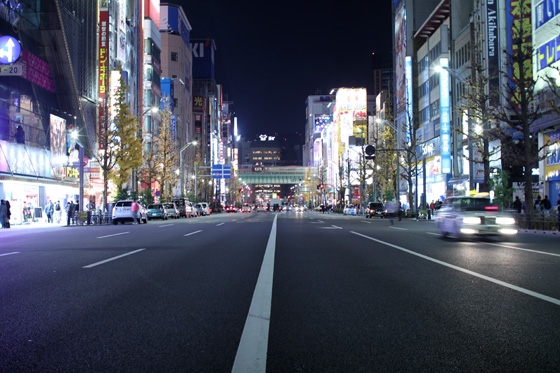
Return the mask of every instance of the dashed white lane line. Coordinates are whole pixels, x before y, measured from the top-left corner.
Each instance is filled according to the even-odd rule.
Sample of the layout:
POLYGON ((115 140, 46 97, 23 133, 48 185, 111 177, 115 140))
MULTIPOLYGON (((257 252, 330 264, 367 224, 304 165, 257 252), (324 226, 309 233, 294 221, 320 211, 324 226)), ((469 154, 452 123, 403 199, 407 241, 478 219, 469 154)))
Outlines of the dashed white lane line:
POLYGON ((354 234, 379 243, 399 250, 421 258, 444 266, 479 278, 496 284, 519 292, 531 296, 560 306, 560 300, 508 283, 482 274, 433 258, 404 248, 387 242, 383 241, 352 231, 349 232, 354 234))
POLYGON ((10 252, 12 253, 8 253, 0 254, 0 256, 6 256, 11 255, 18 254, 21 252, 10 252))
POLYGON ((389 226, 389 228, 401 230, 407 230, 409 229, 397 227, 393 226, 389 226))
POLYGON ((130 233, 131 232, 120 232, 122 233, 118 233, 104 236, 96 237, 99 239, 111 237, 122 235, 130 233))
POLYGON ((183 235, 185 236, 188 236, 196 234, 202 232, 202 230, 198 230, 193 232, 183 235))
POLYGON ((276 242, 277 221, 278 215, 275 215, 273 222, 272 227, 261 268, 249 311, 239 345, 232 370, 233 373, 257 372, 266 372, 267 352, 270 321, 273 280, 275 248, 276 242))
POLYGON ((140 249, 130 252, 117 256, 98 262, 82 267, 83 268, 91 268, 105 263, 119 259, 145 250, 145 248, 141 248, 143 249, 140 249))
POLYGON ((159 228, 173 226, 173 224, 165 224, 167 225, 158 226, 159 228))
POLYGON ((220 224, 216 224, 216 226, 220 226, 226 224, 224 223, 218 223, 220 224))
POLYGON ((426 234, 437 236, 441 235, 440 234, 431 232, 426 232, 426 234))

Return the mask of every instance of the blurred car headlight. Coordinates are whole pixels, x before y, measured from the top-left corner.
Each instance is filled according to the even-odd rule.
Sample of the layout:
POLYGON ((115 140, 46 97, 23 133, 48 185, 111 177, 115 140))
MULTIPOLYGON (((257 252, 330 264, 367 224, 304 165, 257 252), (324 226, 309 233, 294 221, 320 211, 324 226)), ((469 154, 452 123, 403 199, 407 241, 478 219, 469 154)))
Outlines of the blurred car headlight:
POLYGON ((514 225, 515 223, 515 219, 510 217, 500 217, 496 218, 496 223, 500 225, 514 225))
POLYGON ((464 217, 463 219, 463 223, 467 225, 474 225, 481 224, 481 219, 478 217, 464 217))

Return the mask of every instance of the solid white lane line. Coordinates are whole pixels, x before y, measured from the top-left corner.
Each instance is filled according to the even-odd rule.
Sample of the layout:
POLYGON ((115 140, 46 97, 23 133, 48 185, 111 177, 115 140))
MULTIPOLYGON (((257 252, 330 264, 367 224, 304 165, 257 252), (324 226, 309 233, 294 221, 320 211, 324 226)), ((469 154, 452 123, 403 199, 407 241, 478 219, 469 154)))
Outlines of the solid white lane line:
POLYGON ((485 244, 492 245, 500 247, 509 248, 511 249, 523 251, 535 253, 546 255, 555 256, 560 257, 560 254, 553 253, 540 251, 528 249, 521 248, 513 246, 508 245, 485 242, 485 244))
POLYGON ((351 233, 399 250, 447 267, 482 279, 496 284, 528 295, 560 306, 560 300, 508 283, 470 270, 445 262, 439 260, 404 248, 390 243, 379 240, 357 232, 351 231, 351 233))
POLYGON ((166 225, 158 226, 159 228, 173 226, 173 224, 168 224, 166 225))
POLYGON ((216 224, 216 226, 220 226, 226 224, 224 223, 218 223, 220 224, 216 224))
POLYGON ((12 255, 20 253, 21 252, 10 252, 12 253, 8 253, 0 254, 0 256, 5 256, 12 255))
POLYGON ((196 234, 202 232, 202 230, 198 230, 193 232, 183 235, 185 236, 188 236, 196 234))
POLYGON ((131 255, 145 250, 145 248, 141 248, 143 249, 140 249, 130 252, 117 256, 98 262, 82 267, 83 268, 91 268, 108 262, 113 261, 117 259, 131 255))
POLYGON ((113 234, 104 236, 96 237, 99 239, 110 237, 111 237, 127 234, 131 232, 120 232, 122 233, 113 234))
POLYGON ((271 304, 273 281, 274 261, 276 240, 277 220, 278 215, 275 215, 258 279, 238 349, 232 370, 233 373, 257 372, 266 372, 266 368, 269 328, 270 324, 271 304))

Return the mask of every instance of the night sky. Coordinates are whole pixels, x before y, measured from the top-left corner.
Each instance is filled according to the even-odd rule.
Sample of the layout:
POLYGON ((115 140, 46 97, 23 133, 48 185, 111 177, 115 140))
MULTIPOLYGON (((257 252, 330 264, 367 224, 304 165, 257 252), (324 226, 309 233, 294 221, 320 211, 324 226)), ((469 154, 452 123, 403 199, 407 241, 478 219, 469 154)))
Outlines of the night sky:
POLYGON ((315 94, 328 94, 332 88, 345 87, 372 87, 372 53, 375 53, 375 61, 386 60, 391 61, 391 4, 390 0, 368 1, 289 1, 275 2, 248 0, 237 1, 221 0, 175 0, 168 2, 181 5, 192 27, 191 39, 212 38, 216 43, 216 82, 224 86, 224 98, 234 102, 240 133, 250 138, 260 134, 304 132, 305 124, 305 101, 307 96, 315 94))

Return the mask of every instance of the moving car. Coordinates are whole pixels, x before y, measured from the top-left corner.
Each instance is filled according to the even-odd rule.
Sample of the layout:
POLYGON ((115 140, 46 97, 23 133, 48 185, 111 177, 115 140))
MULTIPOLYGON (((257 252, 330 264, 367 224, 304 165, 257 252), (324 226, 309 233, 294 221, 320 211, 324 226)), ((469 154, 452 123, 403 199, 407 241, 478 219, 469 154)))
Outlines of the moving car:
POLYGON ((248 204, 246 203, 242 206, 241 211, 242 213, 246 212, 250 213, 251 211, 251 206, 248 204))
POLYGON ((225 209, 227 213, 234 212, 234 213, 237 212, 237 208, 236 207, 232 205, 227 205, 225 209))
POLYGON ((365 214, 366 212, 366 218, 371 218, 376 216, 379 217, 384 217, 385 207, 382 202, 369 202, 366 209, 365 214))
MULTIPOLYGON (((116 202, 112 210, 112 221, 114 225, 120 223, 124 224, 126 222, 134 222, 133 214, 131 210, 132 200, 123 200, 116 202)), ((142 204, 138 203, 139 205, 138 215, 137 216, 139 223, 147 223, 148 221, 147 210, 142 204)))
POLYGON ((173 202, 167 202, 162 204, 165 211, 168 217, 171 218, 176 219, 180 217, 180 215, 179 211, 176 206, 173 202))
POLYGON ((151 204, 147 206, 147 212, 148 218, 153 219, 158 219, 167 220, 168 218, 166 211, 164 209, 162 204, 151 204))
POLYGON ((452 235, 458 238, 463 238, 469 236, 493 235, 508 238, 518 233, 515 218, 510 214, 501 210, 498 206, 493 205, 489 197, 467 196, 461 197, 451 197, 446 199, 436 216, 436 224, 442 236, 452 235))
POLYGON ((343 211, 343 215, 357 215, 357 211, 355 206, 352 204, 347 204, 344 209, 343 211))
POLYGON ((259 212, 266 212, 266 208, 262 205, 260 205, 258 206, 256 211, 259 212))

